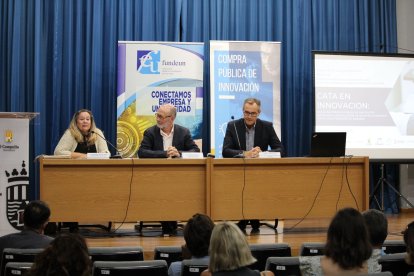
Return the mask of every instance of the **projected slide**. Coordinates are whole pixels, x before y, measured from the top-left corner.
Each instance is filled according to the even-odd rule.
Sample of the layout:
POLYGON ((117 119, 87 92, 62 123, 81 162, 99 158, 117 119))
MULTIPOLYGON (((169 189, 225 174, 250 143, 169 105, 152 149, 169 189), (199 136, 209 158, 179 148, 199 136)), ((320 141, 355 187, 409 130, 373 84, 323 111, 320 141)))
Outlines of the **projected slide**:
POLYGON ((372 159, 414 159, 414 55, 364 55, 328 53, 324 52, 314 52, 315 131, 325 132, 334 131, 347 131, 347 144, 346 155, 368 156, 372 159))

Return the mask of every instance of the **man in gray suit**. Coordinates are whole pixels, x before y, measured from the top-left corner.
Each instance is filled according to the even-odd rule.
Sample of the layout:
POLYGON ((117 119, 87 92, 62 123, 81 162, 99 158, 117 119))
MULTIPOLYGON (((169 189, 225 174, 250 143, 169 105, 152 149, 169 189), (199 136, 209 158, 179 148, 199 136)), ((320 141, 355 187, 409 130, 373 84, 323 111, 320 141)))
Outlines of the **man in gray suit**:
MULTIPOLYGON (((173 158, 180 157, 182 151, 200 152, 200 150, 193 140, 189 130, 184 127, 174 123, 177 114, 176 107, 170 104, 166 104, 160 106, 156 114, 155 113, 157 124, 147 129, 144 133, 143 141, 141 143, 138 153, 139 158, 173 158)), ((176 235, 177 221, 161 221, 162 229, 164 235, 176 235)))
POLYGON ((46 248, 53 239, 50 237, 43 234, 50 217, 50 210, 47 204, 41 201, 35 200, 37 201, 32 201, 25 207, 23 215, 24 228, 21 232, 9 234, 2 237, 0 237, 0 255, 2 255, 4 248, 46 248))

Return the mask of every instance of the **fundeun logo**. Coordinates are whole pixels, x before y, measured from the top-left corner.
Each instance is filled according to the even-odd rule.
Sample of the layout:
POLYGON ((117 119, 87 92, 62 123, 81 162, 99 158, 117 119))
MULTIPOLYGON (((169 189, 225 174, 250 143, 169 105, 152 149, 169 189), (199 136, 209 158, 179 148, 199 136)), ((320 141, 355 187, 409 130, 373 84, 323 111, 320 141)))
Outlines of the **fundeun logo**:
POLYGON ((160 51, 154 50, 138 50, 137 53, 137 71, 142 74, 160 74, 159 70, 160 56, 160 51))

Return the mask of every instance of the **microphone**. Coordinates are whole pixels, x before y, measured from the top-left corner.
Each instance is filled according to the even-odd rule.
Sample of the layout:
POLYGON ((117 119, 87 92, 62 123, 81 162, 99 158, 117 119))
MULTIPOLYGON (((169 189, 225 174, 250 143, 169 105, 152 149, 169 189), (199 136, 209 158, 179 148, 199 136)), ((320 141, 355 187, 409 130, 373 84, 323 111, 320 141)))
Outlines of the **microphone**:
POLYGON ((104 137, 95 131, 94 132, 93 130, 89 132, 97 135, 104 140, 114 149, 115 149, 116 154, 111 156, 110 158, 113 159, 122 159, 122 157, 115 146, 104 137))
MULTIPOLYGON (((233 120, 233 124, 235 131, 238 144, 240 150, 242 150, 241 145, 238 134, 236 126, 235 118, 232 114, 231 119, 233 120)), ((244 158, 243 152, 242 152, 238 154, 234 156, 232 157, 234 158, 244 158)))

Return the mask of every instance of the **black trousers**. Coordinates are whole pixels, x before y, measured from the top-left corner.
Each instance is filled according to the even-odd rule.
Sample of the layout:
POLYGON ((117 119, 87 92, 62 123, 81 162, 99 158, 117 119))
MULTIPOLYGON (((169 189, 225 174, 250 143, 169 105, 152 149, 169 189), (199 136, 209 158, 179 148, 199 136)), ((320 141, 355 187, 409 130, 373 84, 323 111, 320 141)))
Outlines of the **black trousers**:
POLYGON ((176 232, 177 228, 177 221, 161 221, 162 230, 163 234, 171 234, 175 232, 176 232))
POLYGON ((245 230, 248 223, 250 222, 251 227, 254 229, 259 229, 260 227, 260 220, 256 220, 257 219, 253 220, 241 220, 237 223, 238 227, 242 230, 245 230))

